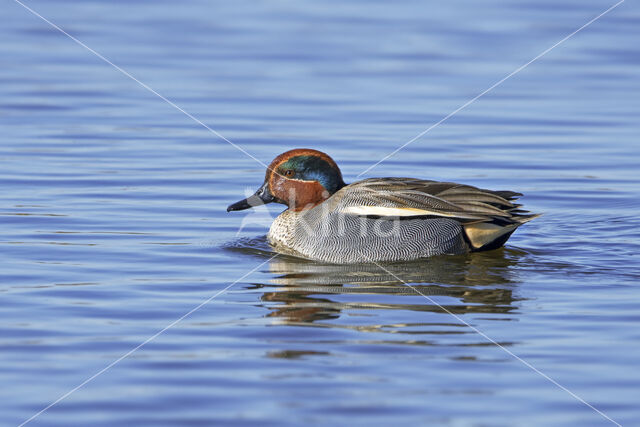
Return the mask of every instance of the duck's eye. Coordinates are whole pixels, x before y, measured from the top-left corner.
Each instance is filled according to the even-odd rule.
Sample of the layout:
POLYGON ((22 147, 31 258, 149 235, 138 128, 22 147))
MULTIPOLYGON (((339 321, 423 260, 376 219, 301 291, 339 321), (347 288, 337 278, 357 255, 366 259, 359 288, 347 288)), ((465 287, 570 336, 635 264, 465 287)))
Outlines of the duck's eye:
POLYGON ((290 169, 288 169, 284 171, 284 175, 287 177, 293 177, 295 174, 294 170, 290 169))

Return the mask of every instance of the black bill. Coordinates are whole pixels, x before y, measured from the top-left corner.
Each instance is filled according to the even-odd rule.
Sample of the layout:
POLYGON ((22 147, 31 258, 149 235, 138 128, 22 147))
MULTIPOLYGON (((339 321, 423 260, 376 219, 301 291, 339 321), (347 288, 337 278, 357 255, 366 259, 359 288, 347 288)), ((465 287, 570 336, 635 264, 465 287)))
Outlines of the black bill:
POLYGON ((244 210, 252 207, 261 205, 276 201, 276 199, 269 190, 267 181, 253 194, 253 195, 247 198, 230 205, 227 208, 227 212, 234 211, 244 210))

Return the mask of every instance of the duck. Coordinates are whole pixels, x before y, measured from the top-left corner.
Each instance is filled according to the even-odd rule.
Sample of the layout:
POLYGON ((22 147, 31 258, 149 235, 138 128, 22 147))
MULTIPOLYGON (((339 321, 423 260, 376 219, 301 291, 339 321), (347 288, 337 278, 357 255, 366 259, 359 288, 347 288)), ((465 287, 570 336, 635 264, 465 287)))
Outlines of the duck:
POLYGON ((280 203, 287 207, 272 223, 266 238, 276 252, 326 263, 343 264, 411 261, 444 254, 456 255, 501 248, 519 226, 539 216, 524 210, 514 201, 523 195, 513 191, 493 191, 458 183, 399 177, 369 178, 349 184, 345 183, 338 165, 329 155, 315 149, 297 148, 278 155, 267 168, 263 184, 253 195, 228 206, 227 212, 243 210, 269 203, 280 203))

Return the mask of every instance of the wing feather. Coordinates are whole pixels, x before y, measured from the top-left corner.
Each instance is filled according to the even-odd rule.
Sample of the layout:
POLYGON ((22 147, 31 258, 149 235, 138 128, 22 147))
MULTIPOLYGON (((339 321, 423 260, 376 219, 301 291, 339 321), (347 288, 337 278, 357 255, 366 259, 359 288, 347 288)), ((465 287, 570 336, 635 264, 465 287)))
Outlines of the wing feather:
POLYGON ((354 183, 340 190, 337 208, 345 213, 363 216, 393 217, 432 216, 458 219, 466 223, 490 222, 495 219, 509 223, 519 223, 518 218, 526 217, 529 212, 519 209, 520 205, 511 202, 522 194, 511 191, 493 191, 462 184, 407 178, 371 178, 354 183))

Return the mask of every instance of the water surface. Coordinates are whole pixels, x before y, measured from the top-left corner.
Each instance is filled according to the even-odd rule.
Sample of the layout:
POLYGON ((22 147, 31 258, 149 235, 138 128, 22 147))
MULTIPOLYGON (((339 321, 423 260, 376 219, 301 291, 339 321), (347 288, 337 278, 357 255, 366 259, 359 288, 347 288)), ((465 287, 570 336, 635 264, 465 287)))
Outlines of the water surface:
MULTIPOLYGON (((374 266, 332 266, 274 255, 264 240, 270 217, 282 209, 277 206, 251 213, 225 213, 225 207, 261 185, 265 168, 12 1, 6 1, 0 17, 0 260, 0 420, 3 425, 19 424, 227 286, 232 287, 29 423, 46 426, 309 424, 548 425, 608 425, 612 423, 472 329, 476 328, 622 425, 634 425, 640 418, 640 300, 638 259, 640 230, 640 123, 640 9, 631 1, 622 5, 373 170, 367 176, 413 176, 523 192, 526 208, 545 214, 517 231, 503 250, 388 265, 391 274, 374 266)), ((365 169, 613 4, 599 1, 426 4, 422 2, 273 2, 242 4, 203 1, 169 2, 35 1, 26 4, 266 164, 279 153, 295 147, 317 148, 336 158, 348 183, 365 169)))

